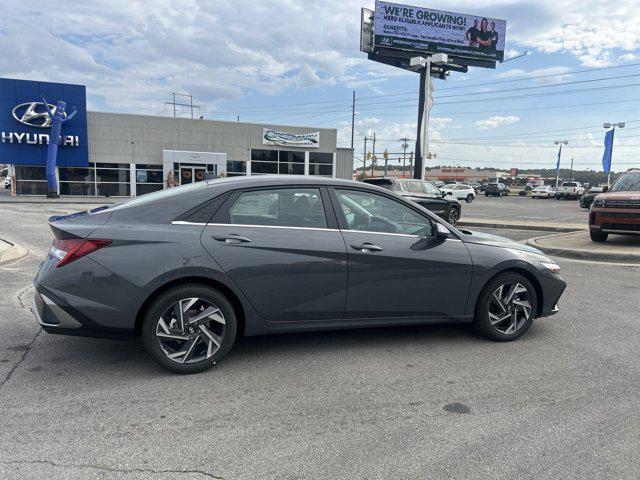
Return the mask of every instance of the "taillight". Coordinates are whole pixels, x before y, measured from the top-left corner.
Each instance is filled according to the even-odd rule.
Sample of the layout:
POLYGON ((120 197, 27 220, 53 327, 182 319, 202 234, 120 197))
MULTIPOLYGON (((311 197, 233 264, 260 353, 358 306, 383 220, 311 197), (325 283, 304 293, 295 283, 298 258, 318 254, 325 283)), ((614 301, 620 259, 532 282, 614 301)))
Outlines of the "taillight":
POLYGON ((54 239, 51 254, 60 261, 56 267, 59 268, 71 262, 110 244, 113 240, 101 239, 66 239, 62 240, 58 239, 54 239))

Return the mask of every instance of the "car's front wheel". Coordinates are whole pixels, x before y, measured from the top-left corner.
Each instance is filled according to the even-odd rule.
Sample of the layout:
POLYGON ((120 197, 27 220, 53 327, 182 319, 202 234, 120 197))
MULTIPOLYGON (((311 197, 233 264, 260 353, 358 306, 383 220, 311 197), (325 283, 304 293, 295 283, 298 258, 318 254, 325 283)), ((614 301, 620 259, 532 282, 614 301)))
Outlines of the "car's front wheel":
POLYGON ((472 194, 468 194, 465 199, 467 203, 471 203, 473 201, 474 197, 472 194))
POLYGON ((537 298, 535 289, 529 280, 520 274, 513 272, 507 272, 497 276, 486 285, 480 295, 477 303, 474 322, 476 329, 484 336, 495 341, 513 341, 522 335, 530 328, 537 309, 537 298))
POLYGON ((608 237, 608 233, 605 233, 600 231, 594 230, 590 230, 589 235, 590 233, 590 239, 594 242, 604 242, 606 241, 608 237))
POLYGON ((147 310, 142 328, 142 335, 145 348, 155 361, 170 371, 187 374, 200 372, 210 368, 227 354, 234 342, 237 330, 237 322, 234 308, 225 296, 213 288, 199 284, 185 284, 167 290, 154 300, 147 310))
POLYGON ((456 226, 459 220, 460 216, 460 212, 458 208, 454 206, 451 206, 449 210, 447 215, 447 219, 448 223, 454 226, 456 226))

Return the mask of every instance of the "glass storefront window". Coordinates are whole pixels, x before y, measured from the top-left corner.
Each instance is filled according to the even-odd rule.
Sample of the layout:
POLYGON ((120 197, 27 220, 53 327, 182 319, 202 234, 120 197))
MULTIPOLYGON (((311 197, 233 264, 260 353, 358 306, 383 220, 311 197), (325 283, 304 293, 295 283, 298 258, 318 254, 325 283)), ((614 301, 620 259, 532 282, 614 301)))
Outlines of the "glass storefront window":
POLYGON ((161 190, 163 189, 163 185, 161 184, 137 184, 136 187, 136 192, 137 196, 143 195, 149 193, 161 190))
POLYGON ((98 182, 103 182, 128 183, 130 180, 130 173, 129 169, 125 170, 106 169, 96 168, 96 178, 98 182))
POLYGON ((41 180, 46 181, 46 168, 42 166, 22 165, 15 165, 15 172, 16 180, 41 180))
POLYGON ((47 195, 47 183, 44 181, 16 181, 16 193, 20 195, 47 195))
POLYGON ((60 181, 72 181, 89 182, 93 182, 95 177, 95 170, 92 168, 75 168, 59 167, 59 177, 60 181))
POLYGON ((130 196, 130 187, 128 183, 97 183, 97 196, 130 196))
POLYGON ((309 164, 309 175, 333 176, 333 165, 309 164))
POLYGON ((304 175, 304 164, 294 163, 279 163, 279 174, 287 174, 304 175))
POLYGON ((278 161, 278 150, 251 149, 251 160, 259 161, 276 162, 278 161))
POLYGON ((227 176, 246 175, 246 161, 238 161, 232 160, 227 162, 227 176))
POLYGON ((287 151, 279 151, 279 162, 289 162, 304 163, 305 159, 305 152, 287 151))
POLYGON ((257 162, 253 161, 252 164, 252 174, 278 174, 278 163, 264 162, 257 162))
POLYGON ((60 182, 59 186, 60 190, 60 195, 76 195, 95 196, 95 185, 93 182, 89 183, 77 182, 60 182))
POLYGON ((309 163, 328 164, 333 164, 333 153, 309 152, 309 163))

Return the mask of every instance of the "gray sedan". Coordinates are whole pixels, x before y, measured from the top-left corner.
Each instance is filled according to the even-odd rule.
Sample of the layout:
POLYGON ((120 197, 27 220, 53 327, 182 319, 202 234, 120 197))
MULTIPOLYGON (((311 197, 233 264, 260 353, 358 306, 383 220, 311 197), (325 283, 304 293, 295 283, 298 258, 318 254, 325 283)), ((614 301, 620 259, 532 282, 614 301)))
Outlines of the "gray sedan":
POLYGON ((49 333, 120 338, 142 337, 147 351, 161 366, 179 373, 194 373, 211 367, 229 352, 237 337, 283 332, 450 322, 473 324, 482 335, 497 341, 515 340, 527 331, 535 318, 557 313, 557 303, 566 286, 555 263, 536 249, 498 237, 456 229, 424 208, 385 189, 357 182, 310 177, 266 176, 205 181, 142 196, 128 202, 49 219, 55 240, 36 277, 35 311, 41 327, 49 333))

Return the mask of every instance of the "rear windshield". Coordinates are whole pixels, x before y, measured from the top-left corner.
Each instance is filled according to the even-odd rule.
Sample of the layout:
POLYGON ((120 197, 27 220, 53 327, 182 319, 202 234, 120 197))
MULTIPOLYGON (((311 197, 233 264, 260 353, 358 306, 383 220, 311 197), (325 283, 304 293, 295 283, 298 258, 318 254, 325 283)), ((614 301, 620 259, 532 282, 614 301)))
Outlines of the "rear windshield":
POLYGON ((392 185, 393 182, 387 179, 367 179, 362 181, 365 183, 375 185, 386 189, 390 189, 392 185))
POLYGON ((570 187, 577 187, 577 183, 573 182, 565 182, 561 185, 563 186, 570 187))
POLYGON ((205 188, 212 182, 208 181, 201 181, 185 185, 166 189, 142 195, 128 201, 121 203, 117 203, 107 208, 113 210, 143 205, 155 201, 189 192, 195 190, 205 188))
POLYGON ((613 192, 632 191, 640 191, 640 171, 626 173, 619 177, 616 181, 612 186, 609 191, 613 192))

